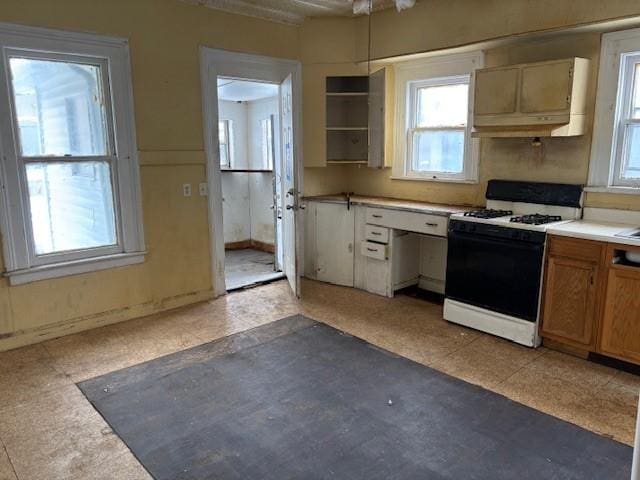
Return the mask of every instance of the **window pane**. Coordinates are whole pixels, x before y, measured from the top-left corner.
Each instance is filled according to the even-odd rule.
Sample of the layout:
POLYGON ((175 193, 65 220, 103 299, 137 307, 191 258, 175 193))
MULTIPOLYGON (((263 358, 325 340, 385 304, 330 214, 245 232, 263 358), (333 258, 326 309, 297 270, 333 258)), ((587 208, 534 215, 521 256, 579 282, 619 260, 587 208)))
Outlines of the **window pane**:
POLYGON ((451 173, 462 173, 464 165, 464 148, 465 130, 435 130, 433 131, 423 131, 414 133, 413 156, 413 171, 421 171, 451 173))
POLYGON ((273 168, 273 149, 274 147, 272 135, 272 121, 271 117, 269 117, 260 121, 261 127, 261 136, 263 168, 269 170, 273 168))
POLYGON ((36 255, 113 245, 117 243, 114 210, 114 204, 109 164, 104 161, 57 163, 27 163, 26 168, 30 202, 30 208, 36 255))
POLYGON ((416 122, 418 127, 439 127, 446 126, 451 127, 466 126, 468 113, 468 84, 453 84, 419 88, 417 96, 417 117, 416 122))
POLYGON ((633 95, 631 113, 632 118, 636 119, 640 119, 640 63, 636 63, 634 67, 634 78, 633 95))
POLYGON ((108 154, 105 120, 106 118, 99 66, 69 62, 15 58, 10 58, 13 92, 19 130, 21 152, 23 156, 55 155, 92 156, 108 154))
POLYGON ((640 125, 636 124, 631 124, 626 127, 627 129, 625 133, 626 139, 625 145, 626 149, 624 156, 624 160, 621 175, 623 178, 630 179, 636 179, 640 178, 640 125))

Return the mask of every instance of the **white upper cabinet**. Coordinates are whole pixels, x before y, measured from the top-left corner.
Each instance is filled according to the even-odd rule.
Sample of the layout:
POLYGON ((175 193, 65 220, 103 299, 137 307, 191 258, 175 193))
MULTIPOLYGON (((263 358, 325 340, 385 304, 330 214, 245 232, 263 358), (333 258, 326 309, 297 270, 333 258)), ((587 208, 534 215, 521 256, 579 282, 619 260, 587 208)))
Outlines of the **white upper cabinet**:
POLYGON ((581 57, 476 70, 475 77, 473 136, 500 137, 570 136, 583 135, 585 128, 586 93, 590 61, 581 57))
POLYGON ((335 76, 326 78, 326 163, 351 163, 364 164, 373 168, 382 168, 385 164, 385 110, 386 97, 385 93, 386 69, 382 69, 369 76, 335 76))

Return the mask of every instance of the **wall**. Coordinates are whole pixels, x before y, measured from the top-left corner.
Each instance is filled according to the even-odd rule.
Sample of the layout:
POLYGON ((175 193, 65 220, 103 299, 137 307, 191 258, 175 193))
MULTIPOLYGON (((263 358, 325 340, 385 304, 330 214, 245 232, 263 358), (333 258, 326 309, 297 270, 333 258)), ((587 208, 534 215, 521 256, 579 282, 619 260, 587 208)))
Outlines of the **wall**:
MULTIPOLYGON (((485 204, 484 196, 487 181, 492 178, 573 183, 586 184, 591 140, 591 125, 589 124, 586 135, 576 137, 543 139, 543 148, 531 147, 531 139, 490 139, 484 138, 480 140, 480 157, 479 184, 457 184, 438 182, 390 180, 390 170, 374 170, 363 168, 350 168, 350 185, 355 192, 444 203, 476 205, 485 204)), ((522 43, 485 51, 485 66, 496 66, 575 56, 592 59, 588 97, 594 100, 600 43, 600 34, 586 34, 565 36, 543 41, 522 43)), ((594 105, 593 100, 588 104, 587 117, 591 123, 594 105)))
MULTIPOLYGON (((222 171, 222 178, 223 214, 224 243, 240 242, 251 238, 250 196, 249 177, 247 173, 222 171)), ((249 153, 247 144, 248 132, 248 104, 244 102, 237 102, 220 100, 218 104, 220 120, 231 120, 231 143, 230 147, 232 159, 232 168, 243 169, 249 168, 249 153)))
MULTIPOLYGON (((486 51, 486 65, 490 66, 574 56, 581 56, 592 59, 588 117, 592 124, 600 43, 600 35, 595 33, 557 36, 549 40, 525 42, 519 35, 556 30, 609 20, 640 16, 640 2, 617 0, 602 2, 598 0, 583 0, 579 2, 548 0, 533 2, 526 0, 511 0, 507 2, 479 2, 472 0, 431 0, 418 3, 414 8, 400 13, 390 10, 374 14, 371 20, 371 58, 382 58, 454 47, 513 36, 511 46, 486 51)), ((585 136, 563 139, 546 139, 542 150, 533 149, 528 139, 481 139, 480 183, 476 185, 390 180, 388 170, 372 170, 355 166, 349 167, 347 184, 349 189, 361 193, 457 204, 483 204, 486 181, 491 178, 586 183, 591 141, 591 124, 585 136)), ((585 198, 585 205, 615 208, 640 209, 640 195, 588 193, 585 198)), ((368 19, 356 19, 356 46, 354 55, 356 60, 366 60, 369 46, 368 19)), ((386 127, 394 127, 389 121, 386 127)))
MULTIPOLYGON (((148 254, 143 264, 12 287, 4 279, 0 279, 0 337, 0 349, 81 329, 146 314, 211 297, 211 285, 206 197, 182 197, 181 186, 184 182, 196 185, 205 180, 205 157, 203 149, 202 121, 198 49, 200 45, 294 59, 299 56, 299 32, 297 28, 219 12, 170 0, 57 0, 1 0, 0 21, 121 36, 129 39, 130 45, 136 126, 141 174, 145 236, 148 254)), ((0 258, 0 271, 5 268, 0 258)))

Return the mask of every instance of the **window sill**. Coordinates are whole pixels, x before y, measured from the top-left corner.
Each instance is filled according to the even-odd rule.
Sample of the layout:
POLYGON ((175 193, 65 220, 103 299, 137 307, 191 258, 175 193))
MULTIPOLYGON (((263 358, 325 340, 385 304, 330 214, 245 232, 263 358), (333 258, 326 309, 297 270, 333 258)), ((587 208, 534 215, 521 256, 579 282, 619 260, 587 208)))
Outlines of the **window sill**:
POLYGON ((626 194, 635 195, 640 195, 640 187, 627 187, 605 186, 601 187, 593 186, 588 186, 584 188, 584 192, 599 193, 626 194))
POLYGON ((7 272, 3 275, 8 276, 10 285, 14 286, 21 285, 37 281, 97 271, 141 263, 144 261, 146 252, 136 252, 132 253, 123 253, 54 264, 7 272))
POLYGON ((393 175, 389 178, 392 180, 417 181, 430 182, 455 183, 466 184, 479 184, 478 180, 465 179, 443 178, 429 178, 425 177, 403 176, 393 176, 393 175))

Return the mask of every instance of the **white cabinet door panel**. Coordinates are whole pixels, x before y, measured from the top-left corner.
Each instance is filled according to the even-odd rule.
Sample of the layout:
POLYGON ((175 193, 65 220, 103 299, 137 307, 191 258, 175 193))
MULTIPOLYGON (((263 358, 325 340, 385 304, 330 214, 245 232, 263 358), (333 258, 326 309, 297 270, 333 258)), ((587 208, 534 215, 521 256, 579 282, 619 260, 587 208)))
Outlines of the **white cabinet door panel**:
POLYGON ((316 207, 316 276, 317 280, 344 286, 354 286, 354 225, 355 217, 353 209, 347 209, 346 205, 342 204, 318 203, 316 207))

